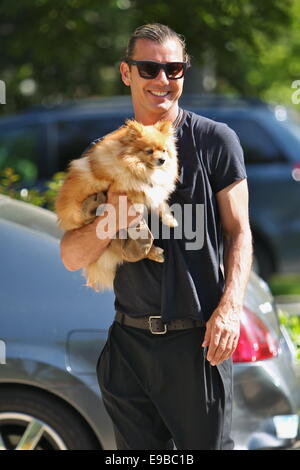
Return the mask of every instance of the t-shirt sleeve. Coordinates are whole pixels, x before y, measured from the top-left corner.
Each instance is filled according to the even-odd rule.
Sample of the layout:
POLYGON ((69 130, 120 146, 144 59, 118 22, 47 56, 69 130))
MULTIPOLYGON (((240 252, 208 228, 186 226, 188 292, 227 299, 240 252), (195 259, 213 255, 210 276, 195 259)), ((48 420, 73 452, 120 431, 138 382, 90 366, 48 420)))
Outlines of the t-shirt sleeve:
POLYGON ((248 177, 247 175, 245 167, 243 150, 237 135, 230 127, 223 123, 217 123, 209 137, 211 140, 208 151, 209 161, 209 175, 213 192, 216 193, 220 191, 234 182, 248 177))

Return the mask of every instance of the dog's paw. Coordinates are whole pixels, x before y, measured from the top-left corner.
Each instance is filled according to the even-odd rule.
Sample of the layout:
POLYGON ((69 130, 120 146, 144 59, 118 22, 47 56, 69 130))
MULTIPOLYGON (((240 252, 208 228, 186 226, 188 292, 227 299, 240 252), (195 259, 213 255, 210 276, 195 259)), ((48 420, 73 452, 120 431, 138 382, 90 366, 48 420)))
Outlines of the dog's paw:
POLYGON ((164 251, 162 248, 155 246, 152 245, 152 246, 147 256, 147 258, 157 262, 162 263, 165 261, 164 255, 164 251))
POLYGON ((106 195, 102 192, 100 192, 96 194, 93 194, 84 200, 81 207, 81 211, 86 223, 89 223, 94 220, 97 214, 97 210, 98 206, 106 202, 106 195))

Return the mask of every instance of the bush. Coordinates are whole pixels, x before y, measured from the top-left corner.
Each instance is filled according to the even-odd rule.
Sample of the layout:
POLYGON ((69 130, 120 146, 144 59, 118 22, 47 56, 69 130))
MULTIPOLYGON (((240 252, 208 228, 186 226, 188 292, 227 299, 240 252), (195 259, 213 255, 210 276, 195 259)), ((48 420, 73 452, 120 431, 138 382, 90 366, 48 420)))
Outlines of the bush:
POLYGON ((284 311, 284 307, 280 305, 282 300, 286 296, 295 300, 296 303, 299 304, 300 288, 300 274, 280 274, 272 276, 269 283, 273 296, 283 296, 279 302, 280 311, 279 318, 280 322, 284 325, 288 332, 297 350, 297 356, 300 361, 300 316, 292 314, 292 311, 284 311))
POLYGON ((290 336, 296 348, 298 361, 299 359, 300 361, 300 317, 296 316, 290 315, 282 311, 279 312, 279 317, 280 323, 284 325, 290 336))
POLYGON ((3 194, 19 200, 43 207, 52 211, 54 210, 54 205, 56 196, 65 176, 64 172, 55 173, 53 177, 50 181, 46 182, 42 190, 36 187, 28 188, 22 186, 21 179, 19 175, 11 168, 7 168, 0 172, 0 194, 3 194))

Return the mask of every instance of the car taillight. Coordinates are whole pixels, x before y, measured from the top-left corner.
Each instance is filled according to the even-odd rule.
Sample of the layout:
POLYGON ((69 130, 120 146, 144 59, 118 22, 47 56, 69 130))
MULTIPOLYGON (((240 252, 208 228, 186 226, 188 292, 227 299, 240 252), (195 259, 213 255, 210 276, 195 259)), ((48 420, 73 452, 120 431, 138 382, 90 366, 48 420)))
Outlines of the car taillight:
POLYGON ((237 347, 232 357, 234 362, 253 362, 267 359, 276 356, 278 352, 278 344, 276 338, 274 338, 272 334, 264 322, 256 315, 244 306, 244 310, 241 316, 240 337, 237 347))
POLYGON ((300 163, 295 163, 293 166, 292 172, 292 176, 295 181, 300 181, 300 163))

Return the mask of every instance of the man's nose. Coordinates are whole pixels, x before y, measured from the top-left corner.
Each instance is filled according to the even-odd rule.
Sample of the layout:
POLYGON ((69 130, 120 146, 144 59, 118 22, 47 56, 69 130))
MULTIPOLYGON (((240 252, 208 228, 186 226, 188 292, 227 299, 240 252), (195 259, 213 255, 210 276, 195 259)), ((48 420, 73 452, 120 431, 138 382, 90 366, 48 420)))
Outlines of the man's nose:
POLYGON ((156 81, 162 84, 167 84, 169 83, 169 79, 167 78, 165 70, 161 68, 158 75, 155 78, 156 81))

